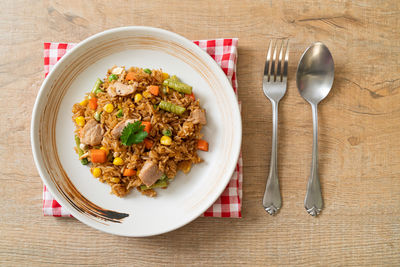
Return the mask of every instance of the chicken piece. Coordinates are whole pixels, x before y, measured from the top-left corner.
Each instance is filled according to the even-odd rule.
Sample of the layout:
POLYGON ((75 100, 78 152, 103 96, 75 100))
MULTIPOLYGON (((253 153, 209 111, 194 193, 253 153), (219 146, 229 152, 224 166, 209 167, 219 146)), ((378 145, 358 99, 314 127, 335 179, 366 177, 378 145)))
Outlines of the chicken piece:
POLYGON ((126 96, 135 92, 138 86, 138 84, 139 83, 135 82, 132 84, 127 85, 120 82, 116 82, 108 86, 107 93, 112 97, 119 96, 126 96))
POLYGON ((111 135, 116 139, 118 139, 121 135, 123 130, 128 124, 129 123, 133 123, 137 121, 136 119, 128 119, 123 121, 122 121, 117 124, 113 129, 111 132, 111 135))
POLYGON ((205 110, 199 109, 195 109, 197 110, 193 110, 190 115, 189 121, 192 121, 194 125, 195 124, 199 124, 205 125, 207 123, 206 118, 205 110))
POLYGON ((139 177, 146 186, 150 186, 154 184, 157 180, 161 178, 162 174, 157 165, 158 164, 156 164, 150 160, 147 160, 144 165, 142 169, 140 170, 139 177))
POLYGON ((103 140, 104 130, 99 122, 93 119, 92 119, 87 122, 82 130, 80 138, 81 138, 81 143, 86 145, 90 145, 93 146, 101 144, 102 138, 103 140))

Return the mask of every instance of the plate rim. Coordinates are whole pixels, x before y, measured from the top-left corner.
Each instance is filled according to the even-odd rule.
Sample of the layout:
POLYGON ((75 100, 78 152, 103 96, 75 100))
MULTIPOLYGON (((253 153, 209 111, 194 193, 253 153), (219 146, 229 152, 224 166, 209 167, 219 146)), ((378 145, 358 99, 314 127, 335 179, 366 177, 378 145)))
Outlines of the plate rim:
POLYGON ((199 217, 217 200, 225 189, 231 178, 238 160, 240 154, 242 141, 242 120, 239 108, 239 104, 235 93, 226 75, 221 68, 211 56, 190 40, 176 33, 164 29, 145 26, 128 26, 109 29, 90 36, 79 43, 74 47, 56 63, 52 70, 44 80, 39 90, 33 107, 30 137, 34 161, 40 177, 48 190, 60 205, 68 211, 72 215, 84 224, 100 231, 115 235, 131 237, 142 237, 158 235, 170 232, 182 227, 199 217), (74 210, 66 200, 58 195, 48 183, 47 173, 46 175, 42 169, 42 167, 39 145, 36 141, 40 119, 41 110, 39 106, 40 99, 44 97, 45 91, 56 72, 66 60, 83 46, 92 41, 105 35, 127 31, 147 31, 150 33, 156 33, 165 35, 198 53, 201 57, 216 75, 218 79, 224 82, 223 87, 229 86, 228 95, 235 104, 231 110, 238 126, 236 138, 237 140, 233 139, 233 143, 237 145, 232 150, 234 160, 228 164, 226 178, 224 182, 220 184, 220 188, 214 196, 208 199, 206 208, 201 209, 192 216, 188 216, 169 229, 141 235, 134 234, 114 232, 112 228, 108 228, 100 227, 101 224, 93 223, 82 214, 74 210))

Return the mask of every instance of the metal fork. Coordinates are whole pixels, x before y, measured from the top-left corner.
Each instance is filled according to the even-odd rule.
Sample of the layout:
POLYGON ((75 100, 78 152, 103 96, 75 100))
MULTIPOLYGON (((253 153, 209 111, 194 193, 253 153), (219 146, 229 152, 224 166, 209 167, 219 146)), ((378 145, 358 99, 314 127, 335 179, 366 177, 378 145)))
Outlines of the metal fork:
POLYGON ((281 98, 285 95, 287 86, 288 58, 289 54, 288 41, 286 43, 286 49, 283 64, 282 63, 284 47, 284 40, 281 41, 280 50, 278 47, 278 41, 274 42, 270 41, 264 72, 263 83, 263 89, 265 96, 272 102, 273 118, 272 145, 271 154, 270 169, 263 200, 264 209, 271 215, 275 215, 281 207, 281 198, 277 168, 277 145, 278 111, 278 104, 281 98), (277 62, 277 66, 275 69, 277 52, 277 47, 279 50, 279 57, 277 62), (273 47, 272 62, 271 59, 271 53, 273 47))

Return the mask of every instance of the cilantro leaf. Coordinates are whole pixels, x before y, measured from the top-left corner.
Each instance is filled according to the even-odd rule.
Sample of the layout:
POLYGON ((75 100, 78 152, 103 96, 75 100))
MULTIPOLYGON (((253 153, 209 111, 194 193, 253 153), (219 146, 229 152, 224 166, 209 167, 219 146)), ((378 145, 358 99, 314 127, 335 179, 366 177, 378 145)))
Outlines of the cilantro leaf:
POLYGON ((131 143, 137 144, 143 142, 143 141, 148 135, 148 133, 144 131, 143 131, 136 133, 137 134, 131 136, 129 140, 133 142, 131 143))
POLYGON ((134 123, 128 123, 123 130, 120 139, 123 145, 129 146, 133 144, 137 144, 143 142, 143 140, 147 137, 148 133, 144 131, 145 126, 144 125, 143 126, 141 121, 137 121, 134 123))

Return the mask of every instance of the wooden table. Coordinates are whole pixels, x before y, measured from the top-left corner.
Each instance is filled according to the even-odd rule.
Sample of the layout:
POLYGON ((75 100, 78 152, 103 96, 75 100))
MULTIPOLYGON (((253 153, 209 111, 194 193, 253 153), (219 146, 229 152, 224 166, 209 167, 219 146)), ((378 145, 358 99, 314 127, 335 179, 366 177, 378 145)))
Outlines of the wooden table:
POLYGON ((72 265, 124 265, 229 266, 304 265, 337 266, 400 265, 400 259, 400 104, 400 2, 395 0, 385 1, 260 1, 178 1, 87 1, 71 0, 54 2, 10 1, 2 4, 0 71, 1 101, 0 177, 2 184, 0 188, 1 213, 0 218, 0 265, 37 265, 41 266, 72 265), (238 81, 240 98, 243 104, 244 197, 242 219, 200 218, 180 229, 164 235, 147 238, 127 238, 109 235, 90 228, 74 219, 42 217, 42 183, 33 161, 30 142, 31 111, 43 77, 43 41, 64 41, 77 42, 106 29, 127 25, 145 25, 159 27, 176 32, 190 39, 202 39, 222 37, 239 37, 238 81), (303 204, 311 157, 312 125, 310 106, 298 95, 295 80, 296 66, 303 51, 311 42, 322 40, 330 49, 334 57, 336 70, 334 86, 330 95, 320 106, 320 171, 325 207, 321 216, 313 218, 306 213, 303 204), (279 141, 279 171, 283 204, 281 212, 275 217, 268 216, 261 205, 269 164, 271 141, 271 105, 262 93, 261 82, 268 41, 272 38, 290 38, 290 50, 288 91, 280 106, 279 141))

